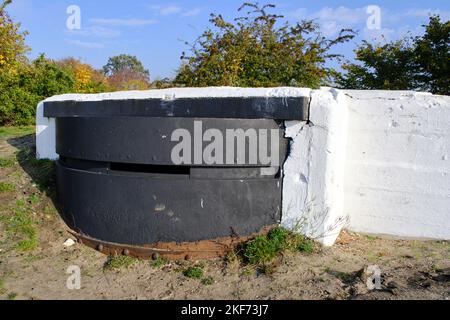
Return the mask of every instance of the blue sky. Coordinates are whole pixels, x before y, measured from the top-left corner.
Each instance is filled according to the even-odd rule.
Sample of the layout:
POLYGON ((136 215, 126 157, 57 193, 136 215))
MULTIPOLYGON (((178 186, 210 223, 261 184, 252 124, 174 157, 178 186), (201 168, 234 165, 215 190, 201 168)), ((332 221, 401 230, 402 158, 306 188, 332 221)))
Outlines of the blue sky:
MULTIPOLYGON (((214 0, 204 1, 198 0, 178 1, 135 0, 131 1, 97 0, 13 0, 13 4, 7 8, 12 17, 17 21, 22 23, 22 28, 28 31, 27 43, 32 49, 31 58, 43 52, 49 57, 56 59, 73 56, 93 65, 98 68, 102 67, 110 56, 123 53, 136 55, 150 71, 153 79, 160 77, 171 77, 179 65, 182 51, 189 50, 184 41, 193 42, 207 26, 210 12, 222 13, 225 18, 233 19, 237 14, 236 10, 244 0, 214 0), (69 16, 66 9, 71 5, 77 5, 81 12, 81 30, 69 30, 65 24, 69 16)), ((414 35, 422 33, 421 25, 427 21, 430 13, 440 14, 444 19, 450 19, 450 0, 413 1, 409 0, 352 1, 334 0, 296 1, 292 0, 274 0, 269 2, 277 5, 276 12, 285 16, 287 21, 294 22, 304 18, 315 19, 321 26, 323 34, 334 37, 341 28, 352 28, 359 31, 358 37, 351 43, 337 47, 334 51, 345 55, 349 58, 353 57, 352 51, 361 40, 378 41, 395 40, 409 33, 414 35), (377 5, 381 10, 381 29, 369 30, 367 26, 369 15, 366 11, 368 5, 377 5)))

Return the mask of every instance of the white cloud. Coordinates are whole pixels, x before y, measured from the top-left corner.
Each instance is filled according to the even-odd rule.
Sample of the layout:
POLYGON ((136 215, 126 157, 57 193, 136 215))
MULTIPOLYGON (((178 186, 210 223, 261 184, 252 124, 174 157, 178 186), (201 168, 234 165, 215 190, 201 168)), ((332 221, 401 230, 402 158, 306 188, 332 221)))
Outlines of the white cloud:
POLYGON ((65 42, 69 44, 85 48, 96 49, 105 47, 103 43, 94 42, 90 42, 77 40, 65 39, 65 42))
POLYGON ((324 7, 318 11, 314 12, 310 12, 305 8, 300 8, 288 14, 287 17, 292 17, 299 20, 304 19, 312 19, 319 23, 322 31, 325 36, 333 36, 340 32, 340 30, 347 28, 353 28, 360 24, 365 22, 368 16, 366 13, 366 8, 350 8, 341 6, 336 8, 330 7, 324 7))
POLYGON ((438 15, 444 20, 449 20, 450 18, 450 10, 430 9, 421 9, 417 8, 415 9, 411 9, 406 12, 406 15, 411 17, 426 18, 427 18, 432 15, 438 15))
POLYGON ((351 28, 357 31, 361 31, 361 36, 368 40, 391 41, 403 37, 409 34, 418 34, 422 28, 421 26, 410 27, 404 20, 419 18, 426 18, 433 14, 438 14, 445 20, 450 19, 450 11, 435 9, 423 9, 417 8, 396 12, 390 11, 385 8, 381 8, 381 18, 382 28, 379 30, 367 30, 367 20, 370 16, 367 12, 367 7, 351 8, 342 6, 336 7, 330 7, 326 6, 315 12, 311 12, 304 8, 299 8, 286 14, 286 18, 293 18, 298 20, 305 19, 310 19, 314 20, 321 26, 321 30, 324 35, 328 37, 335 36, 342 29, 351 28))
POLYGON ((345 23, 353 25, 366 21, 367 17, 366 8, 356 8, 354 9, 346 7, 341 6, 337 8, 325 7, 320 10, 312 15, 312 17, 324 21, 334 21, 338 24, 345 23))
POLYGON ((118 37, 122 35, 122 32, 113 29, 100 26, 91 26, 89 27, 83 27, 82 29, 78 30, 66 30, 66 33, 71 36, 96 37, 105 38, 114 38, 118 37))
POLYGON ((156 5, 151 5, 147 7, 152 11, 156 12, 156 14, 161 16, 178 15, 186 17, 190 17, 198 15, 201 11, 201 8, 196 7, 196 8, 187 9, 182 7, 178 5, 170 5, 166 6, 156 5))
POLYGON ((97 18, 95 19, 91 19, 90 21, 95 24, 97 25, 116 26, 133 27, 138 26, 144 26, 154 24, 158 22, 157 20, 149 19, 115 19, 111 19, 97 18))
POLYGON ((179 13, 183 10, 182 9, 181 7, 172 5, 173 6, 169 6, 161 8, 159 12, 160 12, 160 14, 164 16, 165 15, 170 15, 179 13))
POLYGON ((188 10, 181 13, 181 15, 186 17, 190 17, 198 15, 201 11, 201 9, 199 8, 193 8, 195 9, 188 10))

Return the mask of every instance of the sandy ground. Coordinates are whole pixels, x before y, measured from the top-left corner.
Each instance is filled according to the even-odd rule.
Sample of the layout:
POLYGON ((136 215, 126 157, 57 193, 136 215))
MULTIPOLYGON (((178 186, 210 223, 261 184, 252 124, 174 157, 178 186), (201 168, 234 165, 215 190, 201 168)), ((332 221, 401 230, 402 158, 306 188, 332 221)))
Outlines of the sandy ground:
POLYGON ((9 183, 15 186, 15 190, 0 193, 0 299, 443 299, 450 300, 450 243, 443 241, 398 241, 345 232, 341 234, 338 244, 331 248, 320 248, 313 254, 290 253, 280 257, 272 274, 262 274, 256 268, 244 265, 236 260, 220 260, 197 262, 169 262, 156 268, 150 261, 138 261, 115 270, 104 270, 107 257, 78 243, 67 248, 62 244, 71 236, 59 217, 50 199, 45 193, 36 175, 21 158, 19 151, 23 152, 34 146, 33 135, 21 138, 0 137, 0 158, 19 159, 13 166, 0 167, 0 183, 9 183), (36 248, 24 251, 16 245, 24 236, 11 232, 8 221, 24 210, 36 231, 36 248), (369 291, 360 276, 360 270, 372 265, 378 265, 382 273, 382 289, 369 291), (81 290, 71 290, 67 288, 68 271, 69 266, 78 266, 81 271, 81 290), (183 272, 188 266, 197 266, 203 269, 205 277, 210 277, 212 284, 205 284, 201 280, 184 277, 183 272), (17 207, 18 200, 25 202, 25 209, 20 211, 17 207))

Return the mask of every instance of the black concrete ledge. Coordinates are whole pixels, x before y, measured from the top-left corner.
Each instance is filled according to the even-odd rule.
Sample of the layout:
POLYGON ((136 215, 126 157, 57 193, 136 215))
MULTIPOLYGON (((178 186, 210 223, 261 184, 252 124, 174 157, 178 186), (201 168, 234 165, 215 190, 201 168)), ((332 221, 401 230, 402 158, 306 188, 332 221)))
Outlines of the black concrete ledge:
MULTIPOLYGON (((163 118, 145 117, 104 117, 100 118, 92 117, 65 117, 56 119, 56 149, 58 154, 63 157, 94 161, 158 165, 173 165, 171 158, 171 152, 178 143, 171 141, 171 136, 174 131, 179 128, 187 129, 194 137, 194 122, 201 118, 177 118, 167 117, 163 118)), ((267 119, 210 119, 202 118, 203 131, 213 128, 217 129, 226 137, 226 129, 261 130, 279 129, 279 165, 285 162, 288 146, 288 140, 284 138, 284 131, 276 121, 267 119)), ((242 165, 224 163, 216 166, 244 166, 267 167, 261 163, 259 155, 256 163, 250 164, 248 155, 242 165)), ((268 154, 272 154, 271 144, 268 144, 268 154)), ((205 164, 202 159, 200 166, 211 166, 205 164)), ((248 141, 246 141, 246 150, 249 150, 248 141)), ((191 157, 191 164, 194 165, 194 159, 191 157)), ((192 150, 194 150, 194 141, 192 141, 192 150)))
POLYGON ((183 178, 151 179, 141 175, 127 175, 86 171, 69 168, 59 160, 56 166, 59 203, 62 207, 61 215, 70 228, 77 232, 99 240, 135 246, 152 244, 160 242, 191 242, 232 236, 236 234, 240 236, 249 235, 260 231, 262 226, 270 226, 280 222, 281 214, 281 189, 280 180, 276 178, 243 180, 238 179, 222 180, 207 180, 199 179, 191 180, 183 178))
POLYGON ((183 98, 171 100, 157 99, 134 99, 87 101, 62 101, 44 102, 44 116, 49 118, 70 117, 111 117, 115 116, 126 117, 173 117, 196 118, 219 118, 242 119, 264 119, 309 121, 309 105, 310 99, 305 97, 227 97, 225 98, 183 98))

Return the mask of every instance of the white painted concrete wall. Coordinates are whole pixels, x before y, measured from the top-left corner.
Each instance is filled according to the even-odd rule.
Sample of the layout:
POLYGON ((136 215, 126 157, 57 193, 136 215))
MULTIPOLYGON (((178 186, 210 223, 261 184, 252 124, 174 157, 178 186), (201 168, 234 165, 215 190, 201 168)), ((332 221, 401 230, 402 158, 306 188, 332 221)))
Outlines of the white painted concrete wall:
MULTIPOLYGON (((155 98, 172 99, 190 97, 311 96, 311 122, 286 122, 286 136, 291 139, 291 152, 284 166, 283 207, 283 225, 317 239, 326 245, 333 244, 342 228, 347 227, 354 231, 408 238, 450 239, 450 97, 438 96, 422 93, 391 91, 346 91, 324 88, 316 90, 292 88, 256 89, 231 88, 174 89, 111 93, 94 95, 66 95, 54 97, 48 100, 67 100, 88 101, 106 99, 140 99, 155 98)), ((57 159, 55 148, 55 121, 44 117, 41 103, 37 111, 37 157, 42 158, 57 159)))
POLYGON ((450 97, 438 96, 422 93, 374 91, 346 91, 348 114, 348 126, 345 174, 345 200, 344 213, 350 217, 349 228, 354 231, 410 238, 450 239, 450 97))

